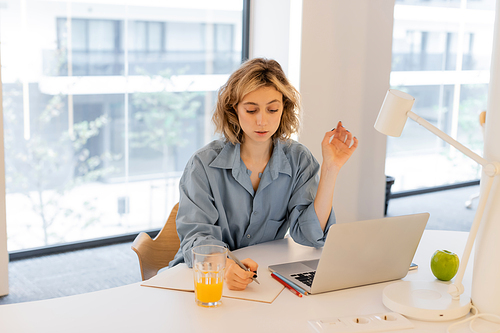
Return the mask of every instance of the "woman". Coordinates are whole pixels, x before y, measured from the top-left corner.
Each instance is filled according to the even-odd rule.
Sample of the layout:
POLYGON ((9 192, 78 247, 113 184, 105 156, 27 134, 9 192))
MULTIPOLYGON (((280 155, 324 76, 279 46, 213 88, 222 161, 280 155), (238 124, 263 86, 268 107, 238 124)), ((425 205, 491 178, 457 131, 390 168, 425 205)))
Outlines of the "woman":
MULTIPOLYGON (((323 160, 321 167, 306 147, 290 139, 290 135, 298 131, 300 109, 299 94, 288 81, 281 67, 276 61, 258 58, 246 62, 232 74, 225 85, 220 89, 213 119, 217 131, 225 138, 214 141, 197 151, 188 162, 180 182, 180 195, 179 208, 176 222, 181 246, 170 267, 184 261, 191 267, 191 248, 203 244, 214 244, 226 246, 231 250, 281 238, 289 231, 292 238, 298 243, 309 246, 319 247, 323 246, 329 226, 336 222, 332 206, 335 181, 340 169, 350 157, 358 145, 358 140, 339 122, 336 129, 326 132, 321 144, 323 160), (318 170, 321 174, 318 183, 318 170)), ((259 265, 249 258, 241 260, 251 271, 245 271, 228 258, 226 267, 225 280, 229 290, 243 290, 252 280, 259 265)))

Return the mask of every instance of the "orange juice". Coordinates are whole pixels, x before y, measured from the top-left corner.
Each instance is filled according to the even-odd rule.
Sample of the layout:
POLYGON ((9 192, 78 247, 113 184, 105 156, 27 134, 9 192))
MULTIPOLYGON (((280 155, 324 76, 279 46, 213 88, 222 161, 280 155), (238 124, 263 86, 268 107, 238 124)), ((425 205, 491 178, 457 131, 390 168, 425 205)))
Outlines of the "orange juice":
POLYGON ((196 299, 203 303, 214 303, 220 301, 222 294, 222 290, 223 284, 222 280, 217 281, 216 279, 208 279, 208 281, 203 281, 203 278, 200 282, 195 281, 195 287, 196 299))
POLYGON ((192 248, 193 258, 193 266, 195 294, 195 300, 198 305, 204 307, 216 307, 222 304, 221 302, 227 252, 227 248, 217 245, 200 245, 192 248))

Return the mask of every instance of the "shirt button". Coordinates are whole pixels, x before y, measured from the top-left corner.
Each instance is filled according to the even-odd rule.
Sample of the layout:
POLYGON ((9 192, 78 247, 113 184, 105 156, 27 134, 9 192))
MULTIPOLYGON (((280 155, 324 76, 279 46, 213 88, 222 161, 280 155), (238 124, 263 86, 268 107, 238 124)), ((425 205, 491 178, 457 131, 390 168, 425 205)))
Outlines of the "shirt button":
POLYGON ((250 234, 247 234, 247 237, 248 239, 252 237, 251 236, 250 234))
POLYGON ((254 211, 253 214, 256 215, 259 213, 256 211, 254 211))

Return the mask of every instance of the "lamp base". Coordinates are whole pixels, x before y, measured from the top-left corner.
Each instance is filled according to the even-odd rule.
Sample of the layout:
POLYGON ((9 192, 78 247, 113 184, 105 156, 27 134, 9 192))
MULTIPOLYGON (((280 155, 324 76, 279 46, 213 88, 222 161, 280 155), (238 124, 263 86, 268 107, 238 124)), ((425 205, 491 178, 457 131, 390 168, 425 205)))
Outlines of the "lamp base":
POLYGON ((389 285, 383 289, 383 301, 384 305, 393 311, 414 319, 425 321, 447 321, 456 319, 465 316, 470 312, 471 306, 471 299, 466 295, 462 294, 459 300, 454 300, 448 293, 448 284, 435 281, 431 282, 425 281, 401 281, 389 285))

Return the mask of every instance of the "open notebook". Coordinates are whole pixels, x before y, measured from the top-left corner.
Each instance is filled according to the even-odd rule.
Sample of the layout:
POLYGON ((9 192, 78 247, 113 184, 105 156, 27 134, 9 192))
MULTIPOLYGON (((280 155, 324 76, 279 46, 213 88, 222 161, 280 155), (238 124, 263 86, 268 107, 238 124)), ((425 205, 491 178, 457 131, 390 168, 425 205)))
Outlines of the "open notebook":
MULTIPOLYGON (((224 284, 223 297, 235 298, 240 299, 268 303, 272 303, 284 288, 283 286, 276 281, 267 273, 263 270, 264 274, 258 277, 260 284, 253 282, 243 291, 230 291, 224 284)), ((162 271, 157 275, 150 279, 145 281, 140 285, 144 286, 176 290, 180 291, 194 292, 193 270, 183 263, 177 265, 172 268, 162 271)))

